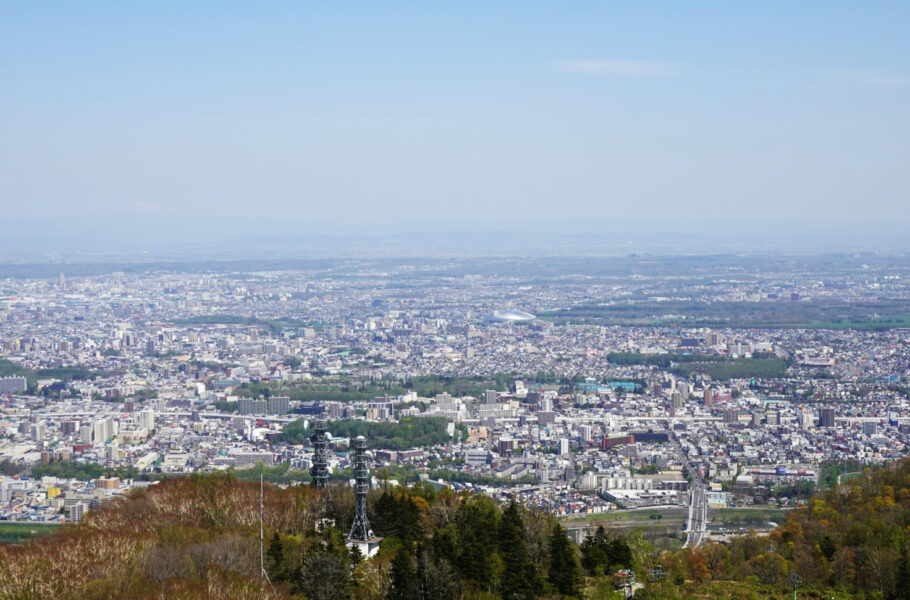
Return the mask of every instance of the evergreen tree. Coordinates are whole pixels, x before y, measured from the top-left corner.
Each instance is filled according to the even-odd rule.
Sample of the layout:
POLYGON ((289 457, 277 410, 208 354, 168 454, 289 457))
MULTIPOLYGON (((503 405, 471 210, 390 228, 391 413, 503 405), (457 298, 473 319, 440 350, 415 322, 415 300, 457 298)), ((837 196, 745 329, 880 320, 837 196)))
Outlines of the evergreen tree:
POLYGON ((420 600, 451 600, 457 596, 457 585, 451 568, 445 560, 440 560, 438 564, 433 562, 427 549, 422 544, 417 551, 417 574, 420 600))
POLYGON ((286 580, 288 575, 285 563, 285 556, 284 545, 280 538, 279 534, 276 532, 273 537, 266 553, 267 560, 266 565, 267 571, 270 579, 276 582, 286 580))
POLYGON ((589 574, 594 575, 603 570, 609 562, 605 548, 607 543, 603 526, 599 526, 594 535, 586 537, 581 545, 582 559, 581 563, 583 567, 589 574))
POLYGON ((304 562, 298 578, 298 588, 311 600, 348 600, 351 595, 351 569, 342 558, 330 552, 322 551, 316 551, 308 555, 304 562))
POLYGON ((354 544, 350 546, 349 553, 350 560, 353 567, 356 567, 364 558, 363 554, 358 545, 354 544))
POLYGON ((397 552, 391 563, 391 586, 389 590, 389 600, 419 600, 419 584, 417 576, 412 563, 412 557, 410 552, 406 546, 402 546, 397 552))
POLYGON ((629 568, 632 566, 633 558, 631 548, 624 538, 617 536, 608 543, 606 547, 606 552, 609 565, 613 567, 620 567, 629 568))
POLYGON ((491 558, 497 547, 496 538, 498 531, 498 510, 494 501, 490 498, 482 496, 475 496, 461 505, 456 517, 457 545, 456 565, 462 578, 472 581, 485 588, 491 584, 493 577, 493 562, 491 558))
POLYGON ((609 537, 603 526, 599 526, 593 535, 587 537, 581 544, 582 559, 581 564, 591 575, 606 573, 614 569, 631 567, 632 561, 632 554, 630 546, 621 535, 614 533, 609 537))
POLYGON ((548 574, 548 580, 559 594, 566 596, 577 596, 579 592, 579 568, 572 545, 567 536, 566 530, 557 523, 551 534, 549 544, 550 564, 548 574))
POLYGON ((910 555, 906 550, 902 552, 898 561, 895 585, 896 591, 893 597, 896 600, 910 600, 910 555))
POLYGON ((395 536, 406 541, 411 541, 419 539, 423 533, 420 523, 420 512, 413 498, 405 491, 399 490, 395 491, 387 490, 378 498, 373 507, 374 514, 371 520, 377 534, 384 536, 395 536))
POLYGON ((537 596, 538 586, 538 577, 536 568, 529 558, 525 536, 525 528, 517 505, 513 500, 505 510, 500 521, 499 534, 499 551, 504 564, 504 568, 500 581, 500 592, 503 600, 528 600, 537 596))

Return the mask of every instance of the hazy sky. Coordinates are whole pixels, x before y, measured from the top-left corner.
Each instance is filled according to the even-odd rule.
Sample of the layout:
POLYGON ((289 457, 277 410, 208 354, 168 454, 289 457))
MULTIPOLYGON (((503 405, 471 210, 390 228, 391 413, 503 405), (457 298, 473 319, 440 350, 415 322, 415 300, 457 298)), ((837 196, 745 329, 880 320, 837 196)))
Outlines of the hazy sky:
POLYGON ((206 216, 307 228, 431 227, 456 229, 560 222, 611 223, 653 220, 656 227, 698 228, 703 219, 753 233, 755 224, 910 225, 910 2, 650 2, 646 3, 418 2, 233 3, 218 2, 0 2, 0 205, 8 222, 34 222, 49 215, 135 222, 194 221, 206 216))

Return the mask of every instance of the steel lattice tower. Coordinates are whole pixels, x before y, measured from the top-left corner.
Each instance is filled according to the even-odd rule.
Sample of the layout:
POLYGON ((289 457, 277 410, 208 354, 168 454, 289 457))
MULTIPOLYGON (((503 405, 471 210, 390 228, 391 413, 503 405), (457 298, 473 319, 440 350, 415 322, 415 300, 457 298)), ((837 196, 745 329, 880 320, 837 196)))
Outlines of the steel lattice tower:
POLYGON ((325 421, 320 419, 314 422, 314 432, 311 438, 313 443, 314 449, 313 463, 310 472, 313 481, 313 485, 318 489, 322 489, 326 487, 328 480, 328 439, 326 433, 326 425, 325 421))
POLYGON ((366 498, 369 488, 369 481, 368 458, 366 454, 366 441, 363 436, 359 436, 353 441, 354 455, 354 471, 355 483, 354 487, 355 501, 355 516, 351 531, 348 537, 349 540, 364 541, 371 540, 374 536, 369 524, 366 507, 366 498))

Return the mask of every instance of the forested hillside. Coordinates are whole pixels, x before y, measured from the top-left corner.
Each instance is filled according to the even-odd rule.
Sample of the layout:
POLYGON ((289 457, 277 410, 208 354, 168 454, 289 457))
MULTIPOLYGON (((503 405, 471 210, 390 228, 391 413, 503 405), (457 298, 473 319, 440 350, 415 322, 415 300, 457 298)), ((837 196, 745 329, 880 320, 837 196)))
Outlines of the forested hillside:
POLYGON ((639 532, 624 533, 595 525, 582 545, 574 545, 552 515, 514 503, 503 506, 487 497, 421 485, 371 490, 368 499, 369 516, 376 534, 384 537, 379 555, 368 561, 346 549, 344 538, 353 517, 353 494, 347 485, 332 486, 321 492, 306 486, 264 488, 264 511, 267 581, 259 584, 259 485, 226 475, 171 478, 87 514, 84 522, 22 546, 0 545, 0 599, 76 598, 308 598, 312 600, 451 600, 458 598, 529 600, 534 598, 577 597, 605 600, 616 598, 617 571, 631 567, 639 578, 635 597, 644 599, 789 598, 796 580, 799 598, 863 598, 889 600, 910 599, 910 461, 904 461, 863 475, 810 501, 808 506, 797 510, 770 536, 747 535, 693 549, 656 553, 639 532))
POLYGON ((789 597, 795 579, 800 597, 833 598, 875 598, 887 600, 910 599, 910 460, 905 460, 868 472, 841 486, 814 497, 805 507, 794 510, 785 523, 768 536, 762 537, 751 535, 734 538, 728 544, 710 543, 695 550, 686 550, 655 557, 667 574, 663 583, 655 583, 638 595, 643 598, 714 598, 789 597))
MULTIPOLYGON (((420 486, 371 491, 369 498, 370 519, 377 534, 384 537, 380 554, 369 562, 349 551, 343 543, 353 515, 353 494, 348 486, 331 486, 322 493, 304 485, 288 489, 265 486, 264 519, 269 582, 260 587, 258 550, 259 485, 223 476, 172 478, 88 514, 82 524, 65 528, 60 534, 19 546, 0 545, 0 598, 125 598, 230 598, 241 599, 266 598, 438 600, 474 597, 532 598, 543 595, 579 595, 584 586, 578 550, 551 515, 514 504, 503 507, 487 497, 420 486)), ((602 571, 609 559, 597 556, 602 571)), ((621 537, 613 537, 613 545, 625 545, 621 537)))

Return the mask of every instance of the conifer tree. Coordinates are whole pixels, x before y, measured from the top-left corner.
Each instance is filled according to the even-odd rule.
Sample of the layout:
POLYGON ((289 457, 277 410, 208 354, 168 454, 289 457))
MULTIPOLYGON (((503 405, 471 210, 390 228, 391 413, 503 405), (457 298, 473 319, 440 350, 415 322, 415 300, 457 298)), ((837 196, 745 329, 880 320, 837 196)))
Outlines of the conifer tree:
POLYGON ((285 556, 284 545, 276 531, 271 541, 266 554, 267 560, 267 569, 270 579, 277 582, 287 579, 287 571, 285 563, 285 556))
POLYGON ((457 533, 457 550, 456 565, 462 577, 483 586, 489 586, 493 578, 493 563, 490 559, 497 547, 496 540, 498 529, 498 510, 493 500, 487 497, 477 496, 462 504, 456 517, 457 533))
POLYGON ((457 587, 452 569, 445 560, 441 560, 437 563, 433 562, 429 551, 421 544, 417 550, 417 573, 420 600, 451 600, 457 596, 457 587))
POLYGON ((567 537, 566 530, 557 523, 551 534, 549 544, 550 564, 548 574, 548 580, 559 594, 566 596, 577 596, 579 592, 579 566, 572 545, 567 537))
POLYGON ((389 600, 419 600, 419 584, 416 572, 413 566, 411 553, 407 547, 403 546, 397 552, 391 563, 391 586, 389 590, 389 600))
POLYGON ((529 558, 525 536, 525 528, 517 505, 513 500, 503 513, 499 528, 499 551, 503 561, 504 568, 500 581, 500 594, 504 600, 528 600, 536 597, 538 589, 538 574, 535 566, 529 558))

